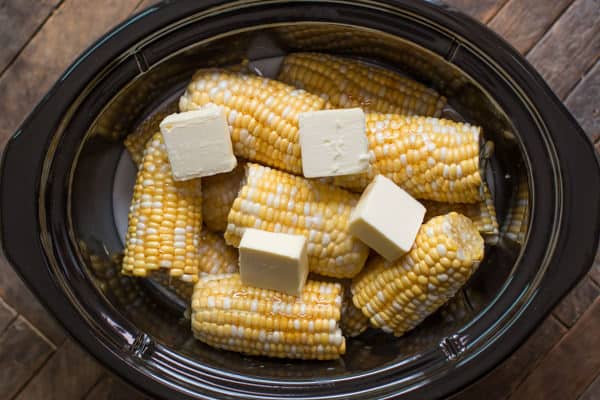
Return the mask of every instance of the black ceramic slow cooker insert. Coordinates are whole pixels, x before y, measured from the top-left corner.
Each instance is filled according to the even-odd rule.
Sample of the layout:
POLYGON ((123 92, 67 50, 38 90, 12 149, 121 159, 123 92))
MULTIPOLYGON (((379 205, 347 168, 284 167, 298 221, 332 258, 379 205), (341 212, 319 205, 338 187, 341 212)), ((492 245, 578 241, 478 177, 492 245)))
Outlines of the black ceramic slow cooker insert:
POLYGON ((595 253, 600 224, 600 171, 597 157, 585 134, 532 67, 514 49, 477 22, 449 8, 422 1, 209 1, 163 2, 127 20, 93 45, 68 69, 7 144, 2 163, 0 190, 1 233, 5 255, 42 302, 77 340, 108 367, 147 393, 166 399, 216 398, 247 399, 301 398, 308 399, 441 398, 459 390, 500 363, 514 351, 588 269, 595 253), (126 216, 133 169, 122 144, 125 136, 144 120, 177 99, 196 68, 229 65, 249 60, 251 66, 267 74, 265 62, 295 51, 317 51, 362 59, 401 72, 435 88, 448 98, 450 106, 445 115, 481 125, 486 136, 495 142, 495 153, 485 172, 494 195, 501 232, 499 243, 486 249, 486 259, 461 294, 469 310, 449 320, 439 313, 427 319, 424 324, 399 340, 374 329, 348 342, 347 353, 341 360, 325 362, 293 361, 253 357, 217 350, 194 340, 178 304, 154 286, 119 275, 123 220, 126 216))

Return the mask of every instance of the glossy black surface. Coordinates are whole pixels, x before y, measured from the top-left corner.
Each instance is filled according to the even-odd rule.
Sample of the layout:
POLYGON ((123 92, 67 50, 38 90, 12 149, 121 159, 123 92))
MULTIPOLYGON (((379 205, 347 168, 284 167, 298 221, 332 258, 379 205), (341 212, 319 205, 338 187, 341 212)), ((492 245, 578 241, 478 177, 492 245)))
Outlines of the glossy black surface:
POLYGON ((0 193, 3 247, 8 258, 39 297, 75 337, 97 357, 140 388, 163 398, 271 398, 281 396, 312 398, 382 398, 403 395, 407 398, 436 398, 449 394, 481 375, 507 357, 588 269, 595 252, 600 220, 600 172, 594 150, 579 127, 541 79, 521 57, 491 32, 463 15, 430 3, 408 1, 260 2, 184 1, 159 5, 137 15, 100 40, 70 68, 9 142, 3 160, 0 193), (259 60, 299 50, 321 51, 361 58, 405 73, 440 90, 463 118, 484 128, 485 135, 496 143, 495 159, 488 171, 503 232, 499 245, 488 249, 485 261, 464 291, 463 306, 450 305, 400 340, 372 330, 349 342, 346 356, 335 362, 302 362, 249 357, 213 349, 191 339, 186 320, 152 286, 118 275, 122 242, 115 225, 113 196, 116 170, 123 151, 122 140, 127 133, 180 92, 196 68, 259 60))

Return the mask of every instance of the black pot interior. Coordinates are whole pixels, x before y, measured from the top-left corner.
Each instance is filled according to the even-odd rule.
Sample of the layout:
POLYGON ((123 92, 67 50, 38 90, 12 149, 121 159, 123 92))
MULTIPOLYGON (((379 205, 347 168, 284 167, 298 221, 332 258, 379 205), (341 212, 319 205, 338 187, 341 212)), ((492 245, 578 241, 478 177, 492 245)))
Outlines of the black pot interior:
POLYGON ((370 371, 393 363, 398 365, 439 350, 442 339, 460 332, 481 316, 498 295, 510 275, 527 237, 530 189, 523 147, 510 119, 478 82, 451 64, 452 48, 444 55, 435 54, 413 43, 375 31, 347 25, 295 23, 259 27, 237 31, 214 39, 200 42, 182 29, 177 36, 163 38, 158 45, 135 58, 142 72, 124 86, 107 87, 102 95, 110 99, 97 115, 80 144, 78 157, 73 161, 71 181, 68 187, 69 206, 67 219, 71 240, 79 253, 79 262, 86 280, 91 280, 96 287, 93 302, 105 303, 109 318, 144 333, 157 346, 162 346, 181 357, 190 368, 203 364, 234 373, 265 378, 323 378, 370 371), (136 170, 123 145, 123 138, 147 118, 176 100, 196 69, 204 67, 225 66, 248 61, 250 70, 273 77, 279 57, 295 51, 318 51, 358 58, 398 71, 435 88, 448 98, 450 106, 444 112, 444 116, 482 126, 485 137, 495 143, 494 155, 486 168, 486 178, 494 196, 501 237, 497 245, 488 247, 485 260, 474 277, 451 304, 430 317, 418 328, 401 338, 395 338, 376 330, 370 330, 359 337, 348 341, 347 353, 341 360, 328 362, 303 362, 251 357, 214 349, 194 340, 180 304, 160 287, 137 279, 121 276, 119 272, 128 208, 136 170))

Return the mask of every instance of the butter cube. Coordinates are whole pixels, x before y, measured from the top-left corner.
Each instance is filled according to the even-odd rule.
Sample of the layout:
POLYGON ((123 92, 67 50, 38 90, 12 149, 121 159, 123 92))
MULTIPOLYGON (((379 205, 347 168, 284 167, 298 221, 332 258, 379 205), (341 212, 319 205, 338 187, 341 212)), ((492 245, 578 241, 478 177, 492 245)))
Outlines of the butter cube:
POLYGON ((361 196, 357 205, 351 212, 349 226, 349 232, 386 259, 392 261, 398 258, 410 250, 414 242, 419 229, 423 221, 426 210, 424 206, 389 179, 379 174, 367 187, 361 196))
POLYGON ((160 124, 160 129, 163 136, 174 180, 181 181, 228 172, 235 168, 237 161, 233 153, 232 144, 228 124, 224 114, 219 107, 213 104, 209 104, 197 110, 172 114, 166 117, 160 124))
POLYGON ((269 232, 255 229, 247 228, 242 237, 239 248, 239 265, 242 284, 279 291, 290 295, 299 296, 303 290, 308 274, 308 260, 306 246, 306 240, 305 236, 269 232))
POLYGON ((362 109, 357 108, 351 109, 340 109, 299 113, 299 138, 301 149, 302 166, 304 176, 309 178, 356 174, 366 171, 369 165, 368 142, 365 130, 365 117, 362 109))

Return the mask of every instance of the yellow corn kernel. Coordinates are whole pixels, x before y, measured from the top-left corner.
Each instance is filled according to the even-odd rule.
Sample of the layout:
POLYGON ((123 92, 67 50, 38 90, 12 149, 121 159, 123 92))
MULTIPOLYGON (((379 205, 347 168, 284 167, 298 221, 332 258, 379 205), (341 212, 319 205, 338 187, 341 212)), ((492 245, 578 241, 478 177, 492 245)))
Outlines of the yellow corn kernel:
POLYGON ((372 113, 366 115, 367 135, 369 143, 370 163, 368 171, 358 175, 335 177, 333 182, 343 187, 359 191, 363 190, 376 175, 381 174, 389 178, 413 196, 419 199, 453 203, 473 203, 481 200, 480 190, 481 182, 479 167, 479 144, 480 128, 470 125, 447 120, 428 117, 407 117, 372 113))
POLYGON ((238 247, 245 228, 254 228, 268 231, 302 235, 306 236, 310 271, 322 275, 341 278, 354 276, 361 270, 368 254, 368 248, 348 233, 348 223, 350 212, 358 200, 358 195, 346 191, 314 180, 310 180, 256 164, 248 163, 246 167, 245 183, 234 202, 228 217, 228 225, 225 234, 225 239, 228 244, 238 247))
POLYGON ((227 217, 235 199, 241 187, 245 171, 244 163, 238 161, 238 166, 232 171, 228 173, 211 176, 202 179, 202 214, 204 223, 207 229, 216 232, 225 232, 227 225, 227 217))
POLYGON ((349 58, 338 57, 320 53, 293 53, 285 57, 278 79, 318 95, 329 102, 333 107, 340 108, 360 107, 366 112, 378 112, 408 115, 440 116, 446 100, 432 89, 392 71, 349 58))
POLYGON ((145 277, 150 273, 165 269, 171 277, 177 277, 186 282, 196 282, 199 271, 199 256, 197 250, 202 223, 201 210, 201 186, 200 179, 178 182, 173 180, 166 150, 161 133, 156 133, 147 144, 137 176, 130 210, 125 253, 121 272, 126 274, 145 277))
POLYGON ((284 294, 279 292, 242 285, 239 274, 210 275, 200 278, 194 289, 192 300, 192 314, 191 323, 194 336, 199 340, 217 348, 249 354, 283 358, 310 359, 326 360, 339 358, 345 351, 345 340, 339 327, 341 299, 341 284, 307 281, 301 296, 297 297, 284 294))
POLYGON ((433 218, 421 226, 414 245, 410 252, 397 261, 389 263, 380 257, 372 258, 360 275, 353 280, 352 286, 353 302, 370 320, 371 324, 397 336, 401 335, 415 327, 454 295, 465 283, 478 266, 484 255, 484 242, 477 229, 468 217, 452 212, 451 213, 433 218))

